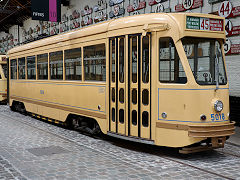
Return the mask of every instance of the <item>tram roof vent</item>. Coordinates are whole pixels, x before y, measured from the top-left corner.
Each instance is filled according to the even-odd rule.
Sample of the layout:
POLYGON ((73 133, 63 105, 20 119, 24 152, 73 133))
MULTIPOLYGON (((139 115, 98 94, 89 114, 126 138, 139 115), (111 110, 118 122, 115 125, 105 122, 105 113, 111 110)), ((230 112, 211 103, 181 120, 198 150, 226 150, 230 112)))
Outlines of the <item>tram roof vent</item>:
POLYGON ((158 23, 154 24, 146 24, 143 26, 143 30, 142 35, 145 36, 146 36, 147 32, 153 31, 157 32, 158 31, 162 31, 169 30, 170 28, 169 24, 167 23, 158 23))

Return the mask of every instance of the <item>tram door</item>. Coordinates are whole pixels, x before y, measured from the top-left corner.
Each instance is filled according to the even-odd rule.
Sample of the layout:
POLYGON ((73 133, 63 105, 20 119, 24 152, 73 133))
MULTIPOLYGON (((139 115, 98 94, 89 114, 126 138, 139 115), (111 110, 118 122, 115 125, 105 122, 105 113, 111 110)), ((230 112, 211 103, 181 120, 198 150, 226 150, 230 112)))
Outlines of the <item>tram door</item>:
POLYGON ((139 35, 129 35, 127 42, 125 37, 119 37, 110 39, 110 82, 110 96, 111 94, 110 103, 110 125, 109 127, 111 132, 142 138, 151 139, 150 95, 150 60, 151 56, 150 51, 150 36, 149 34, 145 36, 139 35), (125 67, 128 59, 128 68, 125 67), (128 91, 126 95, 126 88, 128 91), (126 52, 126 48, 128 49, 126 52), (126 74, 128 75, 126 78, 126 74))
POLYGON ((126 57, 126 40, 125 36, 121 36, 123 37, 118 37, 110 39, 110 71, 110 98, 110 127, 109 127, 111 132, 114 132, 119 134, 126 135, 126 112, 125 114, 126 108, 126 85, 125 87, 126 81, 126 69, 125 65, 126 57))

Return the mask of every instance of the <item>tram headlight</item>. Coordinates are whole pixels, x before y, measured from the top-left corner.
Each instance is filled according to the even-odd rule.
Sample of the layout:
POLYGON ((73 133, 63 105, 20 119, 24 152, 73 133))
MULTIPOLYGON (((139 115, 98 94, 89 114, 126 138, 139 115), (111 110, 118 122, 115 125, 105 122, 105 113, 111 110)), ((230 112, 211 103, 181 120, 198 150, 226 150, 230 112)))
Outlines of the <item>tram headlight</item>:
POLYGON ((214 108, 217 112, 221 112, 223 109, 223 105, 222 101, 218 100, 214 103, 214 108))

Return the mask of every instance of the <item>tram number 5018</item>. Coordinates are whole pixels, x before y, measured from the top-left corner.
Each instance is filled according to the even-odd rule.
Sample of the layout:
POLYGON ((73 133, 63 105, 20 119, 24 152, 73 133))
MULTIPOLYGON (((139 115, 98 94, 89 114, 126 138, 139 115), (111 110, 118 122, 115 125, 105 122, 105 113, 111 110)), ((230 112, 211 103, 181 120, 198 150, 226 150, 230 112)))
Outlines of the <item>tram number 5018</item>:
POLYGON ((220 113, 218 114, 211 114, 211 119, 214 123, 214 121, 218 121, 225 120, 225 116, 224 113, 220 113))

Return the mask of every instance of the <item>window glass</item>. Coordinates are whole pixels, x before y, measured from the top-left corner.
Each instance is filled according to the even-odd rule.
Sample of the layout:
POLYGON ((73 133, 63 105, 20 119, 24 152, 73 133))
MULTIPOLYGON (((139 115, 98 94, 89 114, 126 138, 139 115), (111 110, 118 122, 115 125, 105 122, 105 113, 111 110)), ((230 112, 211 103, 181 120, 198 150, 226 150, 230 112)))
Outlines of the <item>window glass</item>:
POLYGON ((133 104, 137 104, 137 89, 133 88, 135 89, 132 89, 132 102, 133 104))
POLYGON ((182 42, 192 71, 196 81, 199 85, 215 85, 218 80, 219 85, 223 85, 227 84, 226 72, 225 71, 224 62, 220 43, 215 39, 197 38, 187 37, 182 39, 182 42))
POLYGON ((119 112, 119 122, 123 124, 124 122, 124 109, 120 109, 119 112))
POLYGON ((62 80, 63 78, 63 52, 61 51, 56 51, 58 52, 53 52, 49 54, 50 64, 50 75, 51 79, 62 80))
POLYGON ((37 65, 38 75, 38 79, 43 80, 47 80, 48 78, 48 55, 46 52, 45 54, 41 54, 37 56, 37 65))
POLYGON ((115 102, 115 88, 112 88, 112 102, 115 102))
POLYGON ((100 45, 96 45, 85 47, 84 48, 84 60, 85 80, 102 81, 106 81, 106 61, 105 48, 105 44, 98 44, 100 45))
POLYGON ((8 77, 7 72, 7 64, 2 64, 2 66, 5 78, 7 78, 8 77))
POLYGON ((114 39, 109 42, 111 42, 111 46, 112 60, 111 58, 112 62, 112 82, 115 82, 115 55, 116 57, 115 50, 115 39, 114 39))
POLYGON ((112 108, 112 121, 115 122, 115 108, 112 108))
POLYGON ((17 60, 16 59, 12 59, 10 62, 11 75, 11 79, 17 79, 17 60))
POLYGON ((138 36, 134 36, 131 38, 132 42, 132 53, 131 51, 132 55, 131 54, 132 62, 132 81, 133 83, 137 83, 137 77, 138 61, 138 51, 137 46, 138 36))
POLYGON ((81 55, 81 48, 75 48, 77 49, 73 49, 65 50, 64 56, 65 54, 65 79, 68 80, 81 80, 82 78, 82 72, 81 55))
POLYGON ((171 38, 160 38, 159 43, 159 78, 160 82, 165 83, 175 83, 184 84, 187 82, 187 78, 181 62, 176 49, 174 43, 171 38))
POLYGON ((142 102, 144 105, 148 105, 149 103, 149 91, 146 89, 145 88, 142 92, 142 102))
POLYGON ((120 38, 119 43, 119 81, 122 83, 124 83, 124 63, 125 57, 124 38, 120 38))
POLYGON ((142 40, 142 80, 144 83, 148 83, 149 81, 149 56, 150 52, 149 49, 149 36, 144 36, 142 40))
POLYGON ((28 56, 27 59, 27 79, 36 79, 36 65, 35 56, 28 56))
POLYGON ((120 88, 119 93, 119 99, 120 103, 124 103, 124 89, 122 88, 120 88))
POLYGON ((149 115, 147 111, 144 111, 142 114, 142 124, 144 127, 148 127, 149 123, 149 115))
POLYGON ((18 78, 21 79, 25 79, 25 73, 26 75, 25 70, 25 65, 26 61, 25 63, 25 57, 21 57, 23 58, 19 58, 18 61, 18 70, 19 74, 18 78))
POLYGON ((137 112, 138 111, 134 110, 132 112, 132 123, 133 125, 137 125, 137 112))

